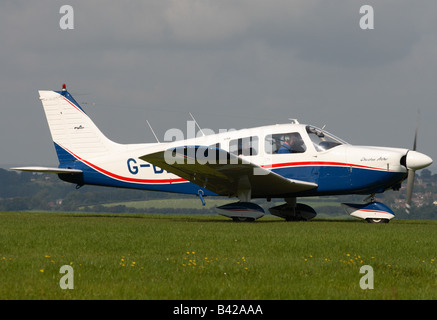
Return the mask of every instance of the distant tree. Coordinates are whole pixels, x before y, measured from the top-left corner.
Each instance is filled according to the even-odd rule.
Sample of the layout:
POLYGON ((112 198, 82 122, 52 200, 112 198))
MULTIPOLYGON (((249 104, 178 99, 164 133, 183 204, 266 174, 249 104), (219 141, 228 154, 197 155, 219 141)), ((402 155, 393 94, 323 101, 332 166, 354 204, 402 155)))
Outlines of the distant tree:
POLYGON ((422 170, 420 176, 423 179, 427 179, 431 178, 432 174, 430 170, 425 168, 425 169, 422 170))

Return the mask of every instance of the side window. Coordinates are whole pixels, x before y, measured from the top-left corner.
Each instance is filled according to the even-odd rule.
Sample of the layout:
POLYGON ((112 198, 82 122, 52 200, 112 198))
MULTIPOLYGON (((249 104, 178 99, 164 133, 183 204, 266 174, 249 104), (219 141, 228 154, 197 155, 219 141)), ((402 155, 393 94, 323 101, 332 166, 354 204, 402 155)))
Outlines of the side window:
POLYGON ((256 136, 251 136, 249 137, 242 138, 231 140, 229 143, 229 152, 236 155, 241 156, 239 155, 248 156, 253 156, 258 154, 258 137, 256 136))
POLYGON ((302 153, 306 151, 306 146, 304 143, 300 134, 296 132, 292 133, 287 133, 267 135, 265 139, 265 149, 266 153, 270 154, 297 153, 302 153))

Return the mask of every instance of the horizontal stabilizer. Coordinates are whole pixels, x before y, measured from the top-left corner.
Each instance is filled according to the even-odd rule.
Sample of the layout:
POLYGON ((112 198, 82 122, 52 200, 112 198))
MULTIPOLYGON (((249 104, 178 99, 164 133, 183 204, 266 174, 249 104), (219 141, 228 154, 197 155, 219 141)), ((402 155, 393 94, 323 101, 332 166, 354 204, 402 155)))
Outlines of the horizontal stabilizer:
POLYGON ((49 167, 45 167, 33 166, 31 167, 21 167, 11 168, 11 170, 22 171, 32 172, 47 173, 65 174, 66 173, 75 174, 79 174, 84 172, 82 170, 74 169, 57 168, 49 167))

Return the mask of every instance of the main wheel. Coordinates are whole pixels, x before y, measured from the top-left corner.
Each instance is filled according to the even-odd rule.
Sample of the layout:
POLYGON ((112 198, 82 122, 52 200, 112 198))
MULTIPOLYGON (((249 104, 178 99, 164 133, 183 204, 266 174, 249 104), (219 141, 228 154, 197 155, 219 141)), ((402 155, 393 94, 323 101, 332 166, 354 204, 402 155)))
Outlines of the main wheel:
POLYGON ((389 221, 389 219, 377 218, 367 218, 366 221, 370 223, 388 223, 389 221))

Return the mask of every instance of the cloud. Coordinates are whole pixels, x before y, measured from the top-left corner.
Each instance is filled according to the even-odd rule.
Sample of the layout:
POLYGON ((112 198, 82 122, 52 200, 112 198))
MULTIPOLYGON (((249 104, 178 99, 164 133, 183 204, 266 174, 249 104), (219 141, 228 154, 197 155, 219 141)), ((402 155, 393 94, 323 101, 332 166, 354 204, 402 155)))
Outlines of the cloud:
POLYGON ((248 21, 241 14, 241 10, 239 10, 237 1, 233 4, 229 2, 211 1, 198 1, 183 0, 179 1, 175 0, 170 2, 163 15, 170 31, 173 39, 178 42, 189 43, 210 43, 227 41, 231 38, 237 37, 244 33, 248 27, 248 21))

